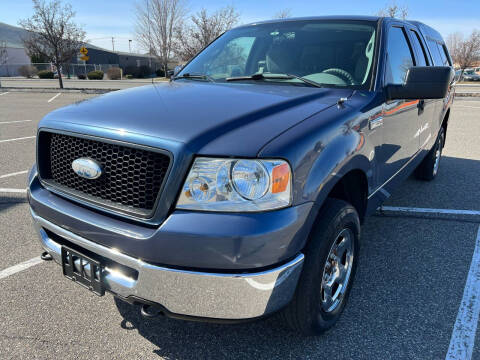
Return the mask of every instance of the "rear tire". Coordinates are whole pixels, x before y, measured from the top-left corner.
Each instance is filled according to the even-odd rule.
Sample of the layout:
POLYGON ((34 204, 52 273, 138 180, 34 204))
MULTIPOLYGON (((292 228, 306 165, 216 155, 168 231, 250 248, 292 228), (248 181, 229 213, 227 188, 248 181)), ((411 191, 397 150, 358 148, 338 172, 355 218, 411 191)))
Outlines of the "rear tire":
POLYGON ((293 330, 308 335, 318 335, 332 327, 338 320, 345 306, 355 274, 359 249, 360 223, 359 217, 354 207, 343 200, 328 198, 319 215, 319 219, 313 229, 305 253, 305 258, 302 273, 293 300, 283 311, 283 316, 287 323, 293 330))
POLYGON ((427 155, 420 164, 415 171, 415 176, 421 180, 430 181, 434 179, 438 173, 441 157, 445 139, 445 132, 443 126, 438 135, 437 140, 432 148, 427 155))

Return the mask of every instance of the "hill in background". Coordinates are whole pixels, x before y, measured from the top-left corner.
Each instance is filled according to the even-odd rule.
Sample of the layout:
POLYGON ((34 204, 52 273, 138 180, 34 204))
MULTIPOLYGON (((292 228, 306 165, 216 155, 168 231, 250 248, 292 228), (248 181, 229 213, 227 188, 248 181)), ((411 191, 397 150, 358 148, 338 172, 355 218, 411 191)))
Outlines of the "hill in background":
POLYGON ((10 25, 0 22, 0 43, 6 41, 8 47, 14 47, 19 48, 17 47, 23 48, 22 37, 26 36, 27 32, 22 28, 10 25))

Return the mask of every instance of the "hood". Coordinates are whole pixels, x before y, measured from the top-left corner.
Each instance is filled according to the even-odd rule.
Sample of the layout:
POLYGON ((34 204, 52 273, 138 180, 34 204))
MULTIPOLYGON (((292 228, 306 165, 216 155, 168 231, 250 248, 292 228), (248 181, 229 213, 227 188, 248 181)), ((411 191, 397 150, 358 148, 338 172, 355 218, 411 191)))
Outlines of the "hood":
POLYGON ((180 81, 160 83, 114 92, 87 100, 56 110, 45 117, 39 127, 57 128, 56 124, 63 124, 61 128, 68 129, 68 124, 81 125, 82 129, 99 128, 130 134, 159 138, 169 141, 181 143, 194 153, 208 155, 255 156, 262 147, 272 139, 303 120, 335 104, 340 97, 348 97, 353 91, 345 89, 328 89, 299 86, 259 83, 214 83, 180 80, 180 81))

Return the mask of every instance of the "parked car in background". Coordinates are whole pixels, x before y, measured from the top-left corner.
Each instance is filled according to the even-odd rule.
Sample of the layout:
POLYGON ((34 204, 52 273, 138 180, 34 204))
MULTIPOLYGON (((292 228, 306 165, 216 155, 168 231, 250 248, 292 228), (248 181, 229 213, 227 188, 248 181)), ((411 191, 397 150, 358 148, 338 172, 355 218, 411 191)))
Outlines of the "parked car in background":
POLYGON ((480 81, 480 75, 476 73, 474 69, 466 69, 463 74, 462 79, 464 81, 480 81))
MULTIPOLYGON (((37 128, 37 162, 28 176, 28 200, 42 247, 60 264, 65 276, 98 295, 110 292, 120 301, 141 305, 142 315, 149 317, 160 314, 190 320, 235 322, 263 317, 280 310, 289 326, 303 334, 318 334, 335 325, 345 306, 358 265, 361 227, 366 216, 373 213, 412 171, 420 180, 433 180, 437 175, 446 138, 454 89, 452 62, 440 33, 423 23, 380 17, 337 16, 267 21, 239 27, 224 33, 166 82, 111 93, 59 109, 44 117, 37 128)), ((397 301, 405 294, 395 294, 394 283, 388 291, 397 301)))

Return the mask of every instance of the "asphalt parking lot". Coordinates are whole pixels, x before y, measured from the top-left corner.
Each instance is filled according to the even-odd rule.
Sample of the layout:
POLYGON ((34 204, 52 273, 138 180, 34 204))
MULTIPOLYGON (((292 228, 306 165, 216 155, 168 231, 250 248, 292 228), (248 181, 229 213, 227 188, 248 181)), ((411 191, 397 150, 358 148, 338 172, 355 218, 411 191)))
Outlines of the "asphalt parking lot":
POLYGON ((356 280, 346 309, 338 325, 321 337, 303 337, 289 331, 278 316, 251 323, 228 325, 189 322, 159 318, 146 320, 141 317, 138 309, 118 303, 118 309, 112 296, 97 297, 63 277, 60 267, 50 262, 42 262, 8 276, 4 271, 40 255, 40 248, 32 227, 25 195, 26 172, 34 162, 36 125, 43 116, 56 108, 92 97, 97 95, 63 93, 52 100, 54 93, 0 93, 0 292, 0 359, 37 358, 96 358, 137 359, 157 358, 172 359, 261 359, 265 358, 298 359, 461 359, 466 357, 447 357, 447 352, 460 333, 462 342, 468 343, 473 352, 471 359, 480 359, 480 340, 474 341, 478 312, 473 304, 465 302, 465 284, 473 286, 472 291, 479 291, 469 274, 480 274, 476 260, 480 220, 480 99, 457 99, 453 108, 439 174, 435 181, 426 183, 410 178, 392 196, 385 205, 394 209, 401 206, 419 210, 413 212, 387 211, 368 218, 362 230, 362 244, 356 280), (472 210, 472 216, 466 216, 446 210, 472 210), (459 315, 463 307, 468 307, 466 319, 459 315), (445 210, 425 213, 422 209, 445 210))

